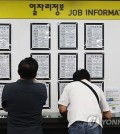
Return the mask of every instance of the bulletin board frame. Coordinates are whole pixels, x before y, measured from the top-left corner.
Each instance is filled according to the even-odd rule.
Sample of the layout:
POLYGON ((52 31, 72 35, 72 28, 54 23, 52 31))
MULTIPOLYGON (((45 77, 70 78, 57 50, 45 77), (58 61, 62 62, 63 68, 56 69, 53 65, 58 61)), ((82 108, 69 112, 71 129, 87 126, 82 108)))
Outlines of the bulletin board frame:
MULTIPOLYGON (((48 68, 46 74, 48 76, 44 77, 42 75, 41 73, 43 72, 40 72, 39 67, 38 68, 37 74, 39 74, 41 74, 39 76, 37 75, 36 78, 36 79, 41 80, 50 80, 51 78, 51 54, 49 53, 31 53, 31 57, 34 58, 34 56, 39 56, 37 57, 42 56, 43 57, 47 56, 48 60, 48 61, 45 62, 48 62, 48 67, 47 65, 48 68), (42 77, 40 77, 41 75, 42 77)), ((39 66, 39 61, 37 59, 41 59, 40 58, 36 58, 36 62, 37 60, 39 66)), ((45 60, 45 58, 42 60, 44 60, 43 63, 45 60)), ((44 66, 41 67, 44 68, 44 66)), ((40 64, 43 65, 44 65, 44 64, 40 64)), ((44 69, 43 71, 45 71, 44 69)), ((41 60, 40 62, 41 63, 41 60)), ((44 74, 45 74, 45 73, 44 72, 44 74)))
POLYGON ((58 49, 61 50, 74 50, 78 49, 78 23, 76 22, 62 22, 58 24, 58 49), (69 25, 67 26, 67 31, 66 29, 62 30, 64 28, 61 28, 62 24, 64 26, 69 25), (75 27, 73 27, 73 31, 73 32, 70 33, 71 30, 70 29, 72 26, 73 25, 75 25, 75 27), (66 41, 67 39, 68 36, 69 38, 68 39, 70 40, 66 41), (69 46, 64 46, 67 44, 69 46), (70 28, 68 26, 69 26, 71 25, 71 27, 70 28), (64 33, 61 32, 65 31, 64 32, 64 33), (65 41, 64 43, 62 42, 65 41))
POLYGON ((1 33, 1 36, 0 36, 0 51, 11 51, 11 24, 6 24, 6 23, 0 23, 0 33, 1 33), (5 44, 5 41, 7 41, 8 42, 8 44, 5 44), (7 32, 7 27, 8 27, 8 32, 7 32), (5 31, 5 28, 6 28, 6 31, 5 31), (1 28, 2 27, 2 29, 1 28), (4 30, 4 31, 3 30, 4 30), (1 33, 2 32, 2 33, 1 33), (2 36, 2 37, 1 36, 2 36), (8 41, 7 40, 8 40, 8 41), (3 45, 2 45, 3 44, 3 45))
POLYGON ((73 74, 78 68, 78 54, 76 53, 58 53, 58 80, 72 80, 73 79, 73 75, 72 77, 67 76, 71 73, 72 73, 72 76, 73 74), (68 63, 67 61, 67 66, 65 62, 65 65, 62 65, 61 60, 62 62, 62 58, 64 61, 63 61, 64 63, 67 58, 69 61, 68 63), (74 58, 73 64, 69 62, 72 62, 71 57, 74 58), (69 70, 70 66, 73 70, 69 70), (63 73, 63 70, 64 70, 65 73, 63 73), (64 58, 61 57, 63 56, 64 58), (63 69, 62 68, 63 66, 63 69), (63 75, 65 76, 62 76, 63 75))
MULTIPOLYGON (((6 56, 7 57, 6 62, 4 58, 4 60, 2 64, 2 61, 1 61, 3 58, 0 59, 0 64, 1 64, 1 67, 5 67, 3 68, 4 69, 4 71, 2 72, 3 74, 2 75, 0 70, 0 80, 11 80, 11 53, 0 53, 0 56, 6 56), (8 68, 8 74, 4 74, 5 73, 5 68, 7 66, 7 64, 4 64, 8 62, 8 67, 6 69, 8 68), (5 77, 4 75, 6 75, 5 77), (7 60, 8 59, 8 61, 7 60), (4 66, 3 66, 4 65, 4 66)), ((7 71, 7 70, 6 70, 7 71)))
POLYGON ((30 26, 30 49, 33 50, 50 50, 51 48, 51 36, 50 38, 51 34, 51 30, 50 23, 31 23, 30 26), (36 33, 33 32, 36 30, 35 27, 33 30, 33 26, 36 26, 37 29, 36 33), (48 27, 47 31, 45 28, 44 30, 43 27, 41 26, 46 26, 46 28, 48 27), (42 30, 39 32, 40 29, 39 28, 40 25, 42 28, 42 30), (42 43, 42 47, 39 46, 39 43, 42 43), (35 43, 37 41, 39 42, 37 42, 35 46, 35 43), (34 48, 33 46, 34 44, 34 48))
POLYGON ((86 53, 84 54, 85 58, 84 56, 85 59, 84 62, 85 60, 84 64, 84 68, 90 73, 91 79, 91 80, 94 79, 92 80, 97 79, 104 79, 104 53, 86 53), (86 62, 89 60, 89 63, 86 62))
POLYGON ((104 50, 104 23, 84 23, 84 49, 87 50, 104 50))

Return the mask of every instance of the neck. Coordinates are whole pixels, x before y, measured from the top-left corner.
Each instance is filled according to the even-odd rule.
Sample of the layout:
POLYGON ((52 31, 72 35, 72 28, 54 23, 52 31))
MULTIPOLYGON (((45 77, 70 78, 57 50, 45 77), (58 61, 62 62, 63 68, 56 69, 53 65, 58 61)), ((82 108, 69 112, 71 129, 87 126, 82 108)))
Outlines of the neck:
POLYGON ((33 78, 29 79, 25 79, 21 77, 19 78, 22 80, 34 80, 32 81, 36 80, 33 78))

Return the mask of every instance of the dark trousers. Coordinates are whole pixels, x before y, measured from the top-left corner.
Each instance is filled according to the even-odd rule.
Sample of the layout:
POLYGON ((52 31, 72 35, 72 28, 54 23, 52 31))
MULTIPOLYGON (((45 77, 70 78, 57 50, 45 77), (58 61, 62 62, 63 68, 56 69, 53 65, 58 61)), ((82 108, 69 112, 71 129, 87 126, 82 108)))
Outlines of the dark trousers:
POLYGON ((36 126, 32 126, 26 127, 16 127, 8 126, 7 129, 7 134, 43 134, 42 131, 42 129, 40 125, 36 126))

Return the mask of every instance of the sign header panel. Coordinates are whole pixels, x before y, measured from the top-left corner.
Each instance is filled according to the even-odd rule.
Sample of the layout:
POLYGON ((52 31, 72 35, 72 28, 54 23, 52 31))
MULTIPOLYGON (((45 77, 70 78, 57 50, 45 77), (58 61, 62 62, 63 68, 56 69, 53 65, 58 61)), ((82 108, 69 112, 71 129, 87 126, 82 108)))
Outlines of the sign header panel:
POLYGON ((34 1, 30 0, 32 1, 0 1, 0 18, 22 18, 20 19, 29 18, 34 18, 39 19, 37 18, 44 19, 107 19, 105 20, 111 19, 115 20, 116 19, 120 19, 120 1, 34 1))

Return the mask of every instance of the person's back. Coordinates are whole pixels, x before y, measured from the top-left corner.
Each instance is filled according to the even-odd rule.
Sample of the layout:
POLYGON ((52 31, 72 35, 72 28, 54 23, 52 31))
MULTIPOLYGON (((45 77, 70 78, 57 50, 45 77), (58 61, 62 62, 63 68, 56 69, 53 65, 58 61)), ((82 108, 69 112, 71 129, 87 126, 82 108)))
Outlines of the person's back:
POLYGON ((20 76, 22 76, 21 79, 17 80, 17 81, 12 83, 6 84, 3 90, 2 97, 2 104, 3 108, 8 111, 8 123, 7 134, 42 134, 42 130, 41 126, 42 120, 42 109, 44 104, 45 104, 47 97, 47 90, 45 84, 41 83, 36 83, 34 79, 34 78, 36 75, 37 70, 38 66, 35 67, 36 61, 33 60, 35 59, 28 58, 21 62, 19 68, 18 73, 19 71, 20 76), (20 69, 22 68, 21 66, 25 65, 25 67, 24 69, 20 69), (28 66, 32 67, 32 69, 27 68, 29 67, 28 66), (28 65, 27 67, 26 65, 26 61, 28 65), (24 71, 25 69, 29 69, 28 70, 24 71), (29 73, 33 70, 33 72, 29 73))
MULTIPOLYGON (((4 89, 4 93, 8 99, 6 100, 8 101, 7 106, 7 110, 9 111, 8 116, 9 126, 26 126, 39 125, 41 122, 41 111, 46 100, 46 88, 44 84, 39 83, 35 83, 31 80, 18 80, 17 82, 13 83, 7 84, 4 89)), ((3 98, 4 100, 4 95, 3 98)))
POLYGON ((87 70, 84 69, 78 70, 73 74, 73 82, 70 83, 65 87, 63 92, 60 98, 58 103, 59 107, 59 112, 60 110, 61 115, 65 116, 66 113, 69 124, 68 123, 69 130, 69 134, 102 134, 102 116, 105 116, 105 117, 110 119, 111 117, 111 113, 109 109, 108 103, 106 101, 103 91, 98 87, 90 82, 89 83, 90 77, 90 76, 87 70))

